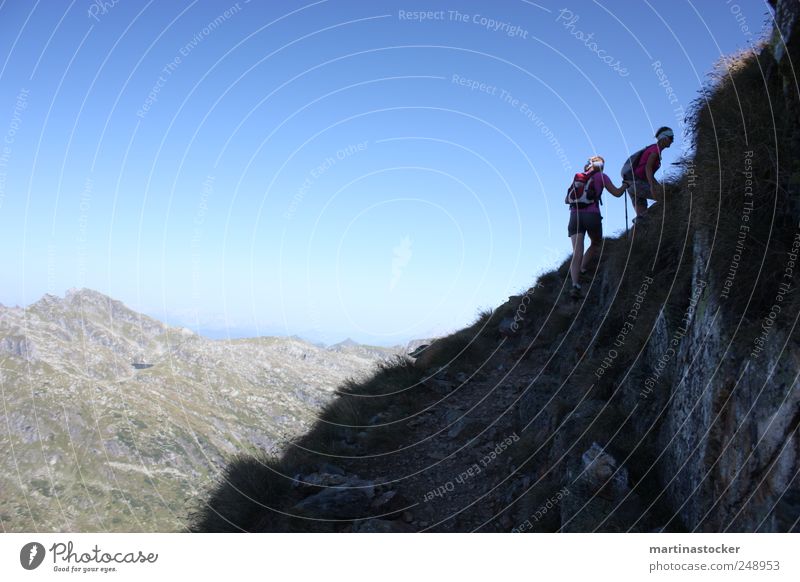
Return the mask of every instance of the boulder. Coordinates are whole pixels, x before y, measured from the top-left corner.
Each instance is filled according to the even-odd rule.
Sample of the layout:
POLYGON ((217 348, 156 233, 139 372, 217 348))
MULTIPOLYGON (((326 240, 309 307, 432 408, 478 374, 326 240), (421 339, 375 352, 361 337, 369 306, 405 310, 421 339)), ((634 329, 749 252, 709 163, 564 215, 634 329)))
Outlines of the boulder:
POLYGON ((355 519, 366 516, 370 509, 370 504, 374 496, 374 484, 369 481, 362 485, 343 487, 330 487, 309 496, 293 506, 292 512, 308 517, 323 519, 355 519))

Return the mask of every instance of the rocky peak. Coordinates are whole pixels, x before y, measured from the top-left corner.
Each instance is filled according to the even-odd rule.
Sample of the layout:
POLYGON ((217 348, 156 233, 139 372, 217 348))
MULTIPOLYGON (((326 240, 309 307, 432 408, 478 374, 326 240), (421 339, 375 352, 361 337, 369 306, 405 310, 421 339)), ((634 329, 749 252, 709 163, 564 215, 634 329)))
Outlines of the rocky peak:
POLYGON ((355 347, 360 344, 349 337, 344 340, 330 346, 329 349, 333 350, 340 349, 355 347))

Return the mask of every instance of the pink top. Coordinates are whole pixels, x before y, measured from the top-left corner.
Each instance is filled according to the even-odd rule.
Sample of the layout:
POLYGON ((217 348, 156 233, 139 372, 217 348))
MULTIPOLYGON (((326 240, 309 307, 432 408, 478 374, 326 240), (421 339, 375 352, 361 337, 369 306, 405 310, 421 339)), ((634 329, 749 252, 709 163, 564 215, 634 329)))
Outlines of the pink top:
POLYGON ((660 168, 661 160, 660 152, 657 143, 649 146, 644 150, 640 158, 639 163, 633 173, 635 177, 643 180, 647 180, 646 169, 647 162, 651 155, 655 154, 657 156, 653 170, 653 173, 660 168))
MULTIPOLYGON (((602 172, 597 172, 589 179, 594 182, 593 189, 597 195, 599 201, 599 197, 602 193, 606 183, 612 183, 610 178, 602 172)), ((600 214, 599 202, 596 201, 582 209, 571 208, 571 212, 588 212, 600 214)), ((587 182, 587 188, 590 186, 587 182)))

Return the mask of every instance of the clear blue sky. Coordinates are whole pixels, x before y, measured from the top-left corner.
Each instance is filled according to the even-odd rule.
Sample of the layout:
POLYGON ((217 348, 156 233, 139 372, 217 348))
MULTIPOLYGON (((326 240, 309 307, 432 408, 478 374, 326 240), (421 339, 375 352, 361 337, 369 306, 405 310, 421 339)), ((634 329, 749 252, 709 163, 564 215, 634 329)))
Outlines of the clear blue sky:
MULTIPOLYGON (((438 1, 194 2, 112 0, 57 2, 7 0, 0 5, 0 175, 1 303, 27 305, 45 293, 62 294, 71 287, 92 287, 152 316, 215 336, 294 334, 330 342, 349 336, 368 343, 391 344, 457 329, 473 321, 479 309, 498 305, 568 256, 566 186, 589 154, 602 154, 612 179, 629 153, 652 142, 653 129, 666 124, 676 129, 719 56, 750 46, 761 38, 769 12, 764 1, 702 1, 442 2, 438 1), (431 11, 423 21, 414 12, 431 11)), ((624 229, 624 201, 608 196, 603 210, 606 235, 624 229)), ((663 160, 665 173, 687 144, 680 135, 663 160)))

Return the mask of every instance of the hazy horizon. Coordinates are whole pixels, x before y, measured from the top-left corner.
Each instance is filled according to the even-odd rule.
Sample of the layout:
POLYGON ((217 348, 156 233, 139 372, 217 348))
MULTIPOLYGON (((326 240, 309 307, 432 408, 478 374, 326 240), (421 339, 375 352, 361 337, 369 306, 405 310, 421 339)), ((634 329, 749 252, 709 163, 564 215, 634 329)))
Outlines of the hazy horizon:
MULTIPOLYGON (((215 325, 207 324, 192 325, 192 322, 186 322, 176 318, 163 318, 158 314, 142 312, 135 309, 123 301, 128 308, 166 324, 175 327, 184 327, 190 329, 194 332, 209 339, 253 339, 261 337, 275 337, 290 338, 295 337, 313 344, 328 347, 350 340, 355 341, 362 345, 376 345, 380 347, 393 347, 404 346, 413 340, 430 339, 426 337, 410 337, 405 341, 394 343, 371 343, 367 341, 361 341, 346 332, 339 332, 335 330, 326 333, 319 330, 283 330, 278 327, 262 326, 229 326, 223 321, 215 325)), ((98 291, 86 288, 70 288, 60 295, 51 293, 45 294, 64 299, 67 294, 81 290, 86 290, 100 293, 113 300, 120 300, 98 291)), ((43 298, 43 296, 25 305, 8 305, 0 302, 0 308, 26 309, 43 298)))

